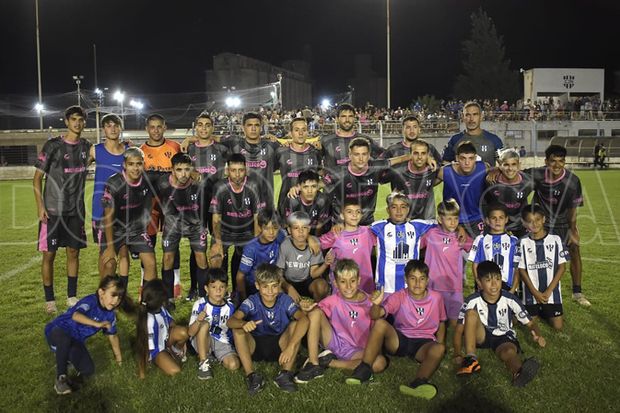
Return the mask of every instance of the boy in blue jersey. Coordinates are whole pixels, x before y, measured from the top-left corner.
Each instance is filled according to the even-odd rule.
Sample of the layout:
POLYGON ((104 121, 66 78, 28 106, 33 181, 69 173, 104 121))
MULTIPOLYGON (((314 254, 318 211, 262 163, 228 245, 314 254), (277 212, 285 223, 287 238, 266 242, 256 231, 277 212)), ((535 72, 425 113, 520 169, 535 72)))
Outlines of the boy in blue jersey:
POLYGON ((204 287, 206 295, 195 302, 193 306, 188 329, 191 344, 197 352, 199 357, 198 378, 202 380, 211 379, 213 375, 210 363, 209 356, 212 355, 229 370, 235 370, 239 368, 240 362, 233 345, 232 331, 225 325, 234 312, 234 305, 226 298, 228 281, 228 275, 221 269, 210 268, 207 272, 206 284, 204 287))
POLYGON ((419 244, 421 236, 434 226, 437 226, 436 221, 418 220, 407 221, 409 210, 409 200, 406 195, 401 192, 392 192, 386 200, 389 219, 375 222, 371 225, 371 229, 377 238, 377 260, 375 278, 377 289, 384 288, 385 296, 405 288, 405 275, 404 270, 407 263, 412 259, 418 259, 420 251, 419 244))
POLYGON ((263 264, 257 268, 255 285, 259 292, 247 298, 228 321, 227 326, 233 329, 234 342, 246 375, 248 390, 251 396, 264 388, 264 380, 262 375, 254 370, 253 361, 278 361, 281 369, 275 380, 275 384, 282 390, 288 392, 293 392, 297 390, 292 371, 301 341, 308 329, 309 323, 307 316, 289 296, 281 292, 281 285, 283 280, 282 271, 273 264, 263 264))
POLYGON ((481 368, 476 356, 476 348, 489 348, 493 350, 511 372, 513 376, 512 382, 515 387, 523 387, 534 378, 540 366, 533 357, 522 361, 519 354, 521 350, 512 325, 513 316, 530 329, 533 340, 541 347, 546 346, 546 341, 540 334, 537 324, 532 319, 517 297, 502 289, 502 277, 500 268, 492 261, 483 261, 478 267, 477 282, 481 290, 467 297, 459 315, 459 323, 464 324, 466 356, 462 358, 460 342, 455 340, 455 360, 461 363, 456 375, 464 376, 479 372, 481 368))
POLYGON ((456 200, 460 207, 459 222, 466 230, 473 239, 482 232, 482 212, 480 207, 486 182, 485 179, 489 167, 486 163, 479 161, 475 146, 472 142, 464 141, 459 144, 456 149, 456 164, 447 165, 441 168, 438 174, 438 179, 443 180, 444 184, 443 189, 443 199, 448 199, 452 198, 456 200))
POLYGON ((260 235, 244 246, 243 252, 235 280, 237 293, 239 300, 244 300, 250 295, 257 293, 258 291, 255 287, 255 273, 258 266, 264 263, 273 264, 277 262, 280 245, 284 240, 286 235, 280 228, 278 214, 271 208, 260 209, 257 215, 257 221, 260 228, 260 235))
POLYGON ((523 221, 529 231, 529 235, 521 239, 520 246, 522 258, 519 264, 519 271, 523 284, 523 302, 528 312, 534 317, 540 317, 547 320, 554 329, 559 330, 563 327, 563 311, 560 282, 565 270, 568 252, 564 248, 561 238, 557 235, 549 234, 545 228, 545 217, 544 210, 539 205, 535 204, 525 208, 522 215, 523 221))
POLYGON ((472 270, 475 280, 479 263, 485 261, 493 261, 501 268, 502 278, 502 288, 513 294, 516 292, 519 282, 519 274, 517 267, 521 256, 519 248, 519 240, 514 236, 506 233, 506 226, 508 222, 508 214, 506 208, 500 204, 492 204, 486 210, 484 223, 487 229, 486 233, 479 235, 474 241, 469 256, 468 260, 472 262, 472 270))

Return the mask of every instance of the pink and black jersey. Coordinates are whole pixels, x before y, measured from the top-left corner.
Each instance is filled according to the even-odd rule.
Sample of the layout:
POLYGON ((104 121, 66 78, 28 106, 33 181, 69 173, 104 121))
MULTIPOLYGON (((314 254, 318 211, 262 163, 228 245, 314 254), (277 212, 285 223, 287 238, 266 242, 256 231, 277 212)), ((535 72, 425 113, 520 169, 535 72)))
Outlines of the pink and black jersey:
POLYGON ((135 185, 127 182, 124 172, 112 175, 108 180, 105 186, 102 201, 103 208, 114 208, 114 221, 113 226, 115 235, 126 236, 145 234, 151 217, 153 191, 144 174, 135 185))
POLYGON ((221 231, 222 241, 229 244, 242 245, 250 241, 254 236, 254 215, 258 212, 260 189, 258 184, 252 177, 247 176, 240 190, 235 190, 228 179, 224 179, 217 182, 214 188, 209 211, 213 214, 217 214, 221 215, 221 231))
POLYGON ((383 148, 376 144, 373 139, 362 135, 355 134, 350 137, 343 137, 336 134, 329 134, 321 138, 322 155, 323 167, 326 171, 327 175, 333 178, 325 183, 331 185, 341 177, 344 173, 349 160, 349 144, 351 140, 360 137, 365 138, 370 142, 371 148, 371 158, 376 159, 380 157, 383 152, 383 148))
POLYGON ((278 205, 282 205, 285 200, 290 189, 297 184, 297 179, 300 173, 304 170, 311 169, 318 172, 321 160, 319 151, 314 146, 307 144, 304 150, 298 151, 290 147, 279 147, 276 151, 276 166, 280 171, 282 179, 281 187, 278 199, 278 205))
POLYGON ((519 172, 517 181, 514 183, 507 183, 502 175, 499 176, 496 183, 486 187, 484 194, 484 200, 487 205, 498 203, 504 206, 508 213, 509 222, 506 227, 507 231, 518 234, 523 233, 524 230, 521 219, 521 212, 528 202, 528 196, 534 189, 532 180, 530 176, 519 172))
MULTIPOLYGON (((388 159, 404 155, 409 155, 411 152, 411 146, 406 144, 401 140, 401 141, 393 144, 388 147, 382 155, 382 159, 388 159)), ((437 150, 434 145, 429 143, 429 157, 434 158, 439 166, 441 163, 441 154, 437 150)), ((404 162, 396 165, 392 168, 392 170, 402 174, 408 169, 408 163, 404 162)), ((392 189, 396 189, 393 186, 392 189)))
POLYGON ((338 293, 327 297, 320 301, 318 305, 328 319, 332 327, 333 334, 338 336, 340 340, 345 342, 349 347, 356 348, 365 348, 367 344, 372 324, 372 320, 370 316, 370 310, 372 303, 365 293, 362 301, 353 301, 347 300, 338 293))
MULTIPOLYGON (((369 227, 361 226, 354 231, 342 231, 337 235, 330 231, 320 237, 321 249, 326 250, 331 248, 334 254, 336 261, 343 259, 353 259, 358 265, 360 269, 360 289, 370 294, 375 290, 375 285, 371 260, 372 250, 376 242, 376 237, 369 227)), ((333 285, 335 285, 334 270, 336 262, 331 265, 330 272, 330 279, 333 285)))
POLYGON ((47 141, 39 153, 34 166, 46 175, 43 197, 43 201, 46 209, 50 215, 59 216, 78 216, 83 218, 85 214, 84 197, 84 192, 91 143, 85 139, 81 138, 74 142, 67 141, 64 137, 60 136, 47 141))
POLYGON ((436 333, 441 323, 447 319, 445 308, 442 296, 438 292, 427 290, 427 295, 422 299, 414 299, 406 288, 388 296, 383 304, 385 312, 394 316, 394 328, 409 338, 415 338, 436 340, 436 333))
POLYGON ((471 250, 472 240, 469 236, 463 246, 459 245, 458 234, 455 232, 445 232, 441 226, 437 226, 432 228, 422 236, 420 243, 420 249, 426 249, 425 258, 425 262, 429 268, 429 289, 442 292, 462 292, 463 288, 463 275, 464 271, 463 252, 471 250))
POLYGON ((408 163, 401 163, 406 166, 403 170, 398 170, 390 168, 388 176, 392 189, 404 193, 409 200, 410 206, 408 220, 417 219, 424 219, 426 220, 435 219, 435 211, 434 184, 437 177, 438 171, 434 171, 427 167, 423 170, 419 172, 412 170, 408 163))
POLYGON ((535 190, 533 201, 540 204, 544 209, 546 217, 545 227, 550 228, 568 228, 569 224, 569 218, 568 214, 569 210, 578 207, 583 206, 583 197, 580 180, 576 175, 565 169, 561 177, 555 180, 552 179, 548 170, 546 167, 527 169, 524 173, 530 173, 534 182, 535 190))
POLYGON ((331 227, 331 202, 328 196, 322 192, 318 192, 313 203, 307 204, 302 200, 300 196, 293 198, 285 197, 279 207, 279 211, 283 226, 285 226, 287 217, 294 212, 299 211, 307 213, 310 218, 311 235, 319 236, 331 227), (322 230, 317 234, 317 229, 320 224, 322 230))
POLYGON ((201 216, 202 202, 201 185, 195 182, 190 178, 185 186, 174 186, 171 174, 164 174, 159 179, 157 183, 158 196, 165 219, 165 226, 173 227, 179 224, 200 228, 201 224, 201 216))
POLYGON ((198 141, 188 147, 187 153, 191 158, 194 164, 196 171, 200 173, 209 185, 214 185, 218 180, 223 178, 228 154, 228 148, 220 143, 214 142, 208 145, 201 145, 198 141))

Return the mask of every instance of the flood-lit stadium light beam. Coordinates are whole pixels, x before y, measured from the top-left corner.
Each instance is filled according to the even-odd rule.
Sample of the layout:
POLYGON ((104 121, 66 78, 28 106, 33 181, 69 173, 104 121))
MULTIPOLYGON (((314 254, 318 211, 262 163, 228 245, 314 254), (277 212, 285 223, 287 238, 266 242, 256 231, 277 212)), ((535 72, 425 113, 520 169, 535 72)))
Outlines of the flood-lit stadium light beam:
POLYGON ((235 97, 231 96, 232 97, 228 97, 225 99, 225 103, 228 108, 239 108, 241 105, 241 100, 239 97, 235 97))
POLYGON ((332 105, 330 100, 326 98, 323 98, 321 102, 321 109, 325 111, 329 109, 332 105))
POLYGON ((143 109, 144 108, 144 104, 141 101, 137 100, 131 99, 129 103, 130 106, 135 109, 139 111, 143 109))
POLYGON ((43 104, 41 103, 36 103, 34 106, 34 110, 38 113, 42 113, 45 109, 43 104))
POLYGON ((125 98, 125 95, 123 91, 118 90, 114 93, 113 98, 114 100, 122 104, 125 98))

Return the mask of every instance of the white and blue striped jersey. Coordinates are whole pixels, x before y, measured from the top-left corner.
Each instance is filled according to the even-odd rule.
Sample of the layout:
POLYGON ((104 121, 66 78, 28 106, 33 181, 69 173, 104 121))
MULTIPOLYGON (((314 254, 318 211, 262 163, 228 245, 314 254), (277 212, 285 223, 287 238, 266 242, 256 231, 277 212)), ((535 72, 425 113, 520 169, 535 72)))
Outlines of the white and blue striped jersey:
POLYGON ((228 299, 221 305, 215 305, 208 301, 207 297, 203 297, 196 301, 193 306, 189 324, 193 324, 197 319, 200 313, 206 311, 206 316, 205 321, 209 323, 210 327, 209 333, 211 337, 223 343, 232 344, 233 340, 232 335, 232 331, 227 326, 227 322, 235 310, 234 305, 228 299))
POLYGON ((480 291, 473 294, 467 297, 459 313, 458 320, 458 324, 464 324, 466 311, 475 310, 478 314, 480 320, 487 331, 495 336, 508 335, 516 339, 516 333, 513 328, 512 321, 515 315, 517 320, 524 325, 528 324, 532 319, 523 305, 516 296, 502 289, 501 294, 496 303, 488 303, 483 297, 480 291))
MULTIPOLYGON (((564 249, 561 238, 556 235, 551 234, 547 234, 544 238, 537 240, 532 239, 528 236, 521 239, 520 244, 521 254, 522 258, 518 268, 525 269, 534 287, 540 292, 544 292, 552 281, 558 270, 559 265, 565 263, 568 257, 568 251, 564 249)), ((560 282, 549 297, 547 304, 561 304, 562 302, 560 282)), ((538 303, 523 281, 524 302, 527 306, 538 303)))
POLYGON ((149 355, 149 360, 154 360, 157 355, 158 354, 166 349, 166 345, 169 335, 170 325, 175 320, 166 309, 162 307, 161 311, 158 313, 147 313, 147 320, 148 341, 149 355))
POLYGON ((388 220, 382 220, 376 222, 371 225, 371 229, 377 238, 377 261, 375 275, 375 281, 377 285, 377 290, 384 286, 384 292, 390 294, 406 287, 404 269, 409 260, 419 258, 419 244, 421 236, 431 228, 437 225, 435 220, 414 220, 399 224, 395 224, 388 220))
POLYGON ((502 276, 502 281, 512 288, 513 283, 514 273, 520 261, 520 256, 519 241, 517 237, 505 233, 501 234, 482 234, 476 237, 469 254, 468 260, 474 263, 478 264, 483 261, 491 261, 495 263, 500 267, 502 276))

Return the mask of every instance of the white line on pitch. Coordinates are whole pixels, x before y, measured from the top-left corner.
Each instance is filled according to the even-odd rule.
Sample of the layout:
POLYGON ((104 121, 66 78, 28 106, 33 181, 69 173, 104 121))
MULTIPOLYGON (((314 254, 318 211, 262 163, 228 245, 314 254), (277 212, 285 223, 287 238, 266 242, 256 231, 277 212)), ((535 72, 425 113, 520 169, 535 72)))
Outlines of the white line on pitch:
POLYGON ((604 259, 600 258, 582 257, 582 260, 587 261, 603 263, 618 264, 620 264, 620 261, 614 260, 604 259))
POLYGON ((4 281, 9 279, 13 277, 19 273, 26 270, 30 268, 36 264, 41 262, 41 255, 35 255, 31 259, 21 266, 8 271, 0 275, 0 281, 4 281))

